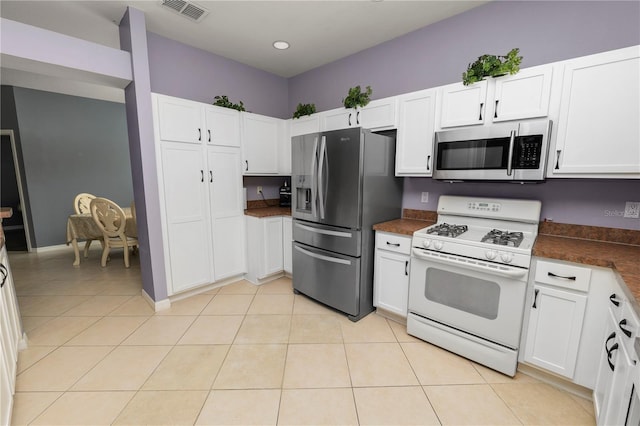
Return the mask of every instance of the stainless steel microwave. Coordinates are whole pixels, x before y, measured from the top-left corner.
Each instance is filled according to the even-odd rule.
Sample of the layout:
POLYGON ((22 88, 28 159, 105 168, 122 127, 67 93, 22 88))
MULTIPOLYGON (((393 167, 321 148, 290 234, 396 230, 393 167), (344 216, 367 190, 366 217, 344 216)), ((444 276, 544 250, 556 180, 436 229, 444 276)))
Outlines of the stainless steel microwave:
POLYGON ((435 134, 433 179, 449 181, 485 180, 494 181, 541 181, 545 179, 548 153, 552 124, 551 120, 532 120, 526 121, 494 124, 489 126, 442 131, 435 134))

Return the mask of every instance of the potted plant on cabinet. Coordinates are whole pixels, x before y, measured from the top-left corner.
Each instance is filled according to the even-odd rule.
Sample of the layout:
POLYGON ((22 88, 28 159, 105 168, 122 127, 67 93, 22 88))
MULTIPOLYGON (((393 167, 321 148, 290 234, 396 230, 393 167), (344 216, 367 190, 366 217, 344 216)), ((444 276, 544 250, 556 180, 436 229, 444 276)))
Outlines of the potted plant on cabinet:
POLYGON ((519 70, 519 66, 522 60, 522 56, 518 56, 519 48, 515 48, 505 55, 482 55, 473 63, 468 65, 467 71, 462 74, 462 80, 464 85, 468 85, 482 80, 487 77, 496 77, 508 74, 516 74, 519 70))
POLYGON ((230 101, 226 95, 221 95, 223 96, 216 96, 214 97, 215 101, 214 101, 213 105, 222 107, 227 108, 234 109, 240 111, 246 111, 246 110, 242 101, 240 101, 238 105, 230 101))
POLYGON ((297 106, 296 110, 293 115, 293 119, 299 118, 306 115, 309 116, 314 113, 316 112, 316 108, 315 104, 305 104, 299 103, 297 106))
POLYGON ((349 89, 347 97, 342 100, 343 104, 345 108, 354 108, 363 107, 367 105, 370 101, 370 97, 372 93, 372 90, 370 86, 366 86, 364 93, 359 85, 349 89))

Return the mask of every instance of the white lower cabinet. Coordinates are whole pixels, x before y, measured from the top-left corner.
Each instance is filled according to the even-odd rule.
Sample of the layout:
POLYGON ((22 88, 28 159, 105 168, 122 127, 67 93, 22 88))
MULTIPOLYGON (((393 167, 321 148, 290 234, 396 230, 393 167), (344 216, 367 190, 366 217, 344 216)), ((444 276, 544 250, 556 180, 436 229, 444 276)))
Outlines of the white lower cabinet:
POLYGON ((19 310, 7 254, 6 247, 3 246, 0 252, 0 327, 1 331, 0 340, 0 425, 10 425, 16 379, 18 352, 20 347, 24 344, 22 328, 19 310))
POLYGON ((282 273, 284 267, 283 256, 283 222, 281 216, 258 218, 251 216, 245 216, 247 233, 247 256, 248 264, 247 279, 252 282, 257 283, 270 276, 278 273, 282 273))
POLYGON ((374 295, 373 306, 403 317, 407 317, 410 256, 411 237, 407 237, 396 234, 376 231, 376 245, 374 269, 374 295))
POLYGON ((617 284, 614 272, 608 268, 591 267, 560 261, 534 258, 531 270, 530 286, 527 302, 528 309, 523 326, 521 361, 565 377, 573 383, 591 389, 596 388, 596 379, 602 346, 601 336, 605 333, 607 327, 609 298, 617 284))
POLYGON ((292 246, 293 242, 292 231, 292 217, 282 217, 283 231, 282 237, 283 241, 283 267, 285 272, 291 274, 292 272, 292 246))

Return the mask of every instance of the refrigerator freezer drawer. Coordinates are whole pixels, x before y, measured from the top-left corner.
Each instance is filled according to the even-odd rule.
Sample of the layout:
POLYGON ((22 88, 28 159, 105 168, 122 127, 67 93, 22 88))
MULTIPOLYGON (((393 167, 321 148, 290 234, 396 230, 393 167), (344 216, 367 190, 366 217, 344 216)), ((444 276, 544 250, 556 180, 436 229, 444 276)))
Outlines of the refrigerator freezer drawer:
POLYGON ((293 226, 293 240, 306 245, 347 255, 357 257, 361 256, 361 231, 333 227, 310 222, 302 221, 295 219, 293 226))
POLYGON ((360 290, 360 259, 321 250, 294 242, 293 247, 293 285, 294 289, 320 302, 353 316, 357 316, 359 312, 360 290))

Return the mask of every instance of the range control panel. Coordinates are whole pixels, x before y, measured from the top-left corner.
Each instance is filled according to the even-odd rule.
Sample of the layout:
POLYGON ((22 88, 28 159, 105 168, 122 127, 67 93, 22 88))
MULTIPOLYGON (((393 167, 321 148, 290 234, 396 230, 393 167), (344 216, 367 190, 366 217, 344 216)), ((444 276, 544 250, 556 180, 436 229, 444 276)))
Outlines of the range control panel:
POLYGON ((485 202, 470 202, 466 205, 469 210, 476 211, 499 212, 501 209, 501 204, 497 203, 485 202))

